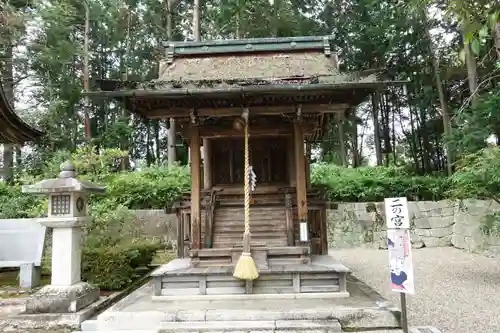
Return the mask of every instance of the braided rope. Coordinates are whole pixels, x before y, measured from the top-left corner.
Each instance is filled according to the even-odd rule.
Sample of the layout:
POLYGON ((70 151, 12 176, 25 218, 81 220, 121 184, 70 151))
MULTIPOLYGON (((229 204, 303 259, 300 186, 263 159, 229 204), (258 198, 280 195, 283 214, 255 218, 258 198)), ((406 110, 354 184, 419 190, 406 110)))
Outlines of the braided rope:
POLYGON ((250 234, 250 206, 249 208, 250 201, 250 197, 249 164, 249 156, 248 123, 246 120, 244 130, 244 188, 244 214, 245 230, 245 234, 250 234))

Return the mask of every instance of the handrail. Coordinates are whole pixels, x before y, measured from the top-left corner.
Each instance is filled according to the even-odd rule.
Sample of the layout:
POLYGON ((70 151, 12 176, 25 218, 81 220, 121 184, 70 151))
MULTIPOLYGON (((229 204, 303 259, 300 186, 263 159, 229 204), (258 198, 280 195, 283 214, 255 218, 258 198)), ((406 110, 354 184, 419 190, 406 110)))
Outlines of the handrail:
POLYGON ((212 248, 213 236, 213 225, 215 218, 215 211, 217 199, 217 194, 220 190, 215 189, 211 191, 205 212, 206 213, 205 226, 205 248, 212 248))

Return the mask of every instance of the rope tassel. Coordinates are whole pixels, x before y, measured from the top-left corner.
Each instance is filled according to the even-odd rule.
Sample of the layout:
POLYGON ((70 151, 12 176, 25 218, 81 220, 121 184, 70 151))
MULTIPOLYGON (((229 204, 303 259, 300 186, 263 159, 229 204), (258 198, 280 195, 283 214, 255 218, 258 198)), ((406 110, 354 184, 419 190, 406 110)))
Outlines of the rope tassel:
POLYGON ((235 277, 242 280, 254 280, 258 278, 259 274, 255 263, 251 255, 251 244, 250 221, 250 190, 249 167, 249 154, 248 131, 248 119, 244 126, 244 218, 245 228, 243 236, 243 251, 236 265, 233 275, 235 277))

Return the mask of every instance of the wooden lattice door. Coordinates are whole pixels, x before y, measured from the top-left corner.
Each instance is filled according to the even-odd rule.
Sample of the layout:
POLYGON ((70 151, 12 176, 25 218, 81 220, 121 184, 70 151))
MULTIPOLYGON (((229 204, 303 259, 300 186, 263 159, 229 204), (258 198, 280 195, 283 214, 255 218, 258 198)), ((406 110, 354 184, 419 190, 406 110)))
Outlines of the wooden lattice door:
MULTIPOLYGON (((251 138, 249 143, 250 151, 251 164, 257 176, 257 180, 259 184, 283 183, 287 183, 288 178, 287 155, 287 142, 285 138, 277 137, 272 138, 251 138)), ((216 184, 220 185, 229 184, 243 184, 244 166, 244 143, 242 138, 232 138, 228 139, 218 139, 213 141, 213 153, 212 157, 213 173, 213 178, 216 184)))

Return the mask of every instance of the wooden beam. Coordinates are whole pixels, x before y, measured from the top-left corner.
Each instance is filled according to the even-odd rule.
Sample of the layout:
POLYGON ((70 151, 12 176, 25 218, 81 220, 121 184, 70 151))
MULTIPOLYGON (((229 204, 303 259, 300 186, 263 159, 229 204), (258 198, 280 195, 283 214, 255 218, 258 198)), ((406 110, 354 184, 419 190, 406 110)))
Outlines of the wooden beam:
POLYGON ((295 121, 293 126, 294 130, 294 141, 295 161, 296 183, 297 206, 299 223, 307 223, 307 216, 308 212, 307 199, 306 178, 305 167, 304 144, 304 138, 301 124, 297 121, 295 121))
MULTIPOLYGON (((289 136, 293 135, 293 126, 287 123, 283 123, 279 125, 258 125, 249 128, 249 133, 252 137, 263 136, 289 136)), ((200 126, 199 131, 200 137, 205 138, 213 138, 236 137, 240 137, 244 134, 242 132, 232 128, 220 126, 200 126)), ((303 122, 303 131, 306 135, 314 133, 317 126, 314 122, 303 122)), ((180 130, 182 135, 187 136, 189 132, 189 127, 185 127, 180 130)))
POLYGON ((190 126, 190 142, 191 164, 191 249, 200 249, 202 245, 201 240, 201 197, 200 193, 201 189, 201 172, 200 168, 201 162, 200 141, 199 126, 190 126))
MULTIPOLYGON (((186 117, 189 115, 190 109, 186 108, 170 108, 166 109, 153 109, 144 113, 144 117, 151 119, 160 119, 186 117)), ((346 103, 340 104, 306 104, 302 105, 302 113, 332 113, 345 112, 350 105, 346 103)), ((197 117, 224 117, 241 116, 241 107, 233 107, 229 108, 203 108, 197 109, 197 117)), ((296 112, 292 106, 255 106, 250 109, 250 115, 273 115, 290 114, 296 112)))

